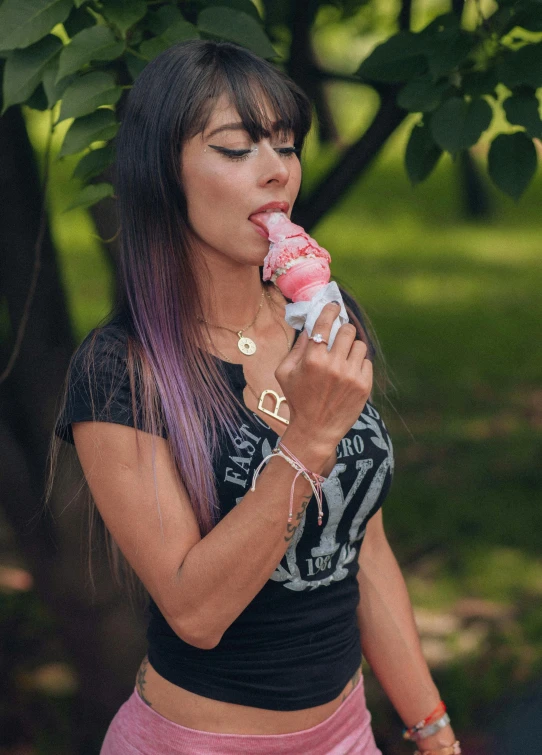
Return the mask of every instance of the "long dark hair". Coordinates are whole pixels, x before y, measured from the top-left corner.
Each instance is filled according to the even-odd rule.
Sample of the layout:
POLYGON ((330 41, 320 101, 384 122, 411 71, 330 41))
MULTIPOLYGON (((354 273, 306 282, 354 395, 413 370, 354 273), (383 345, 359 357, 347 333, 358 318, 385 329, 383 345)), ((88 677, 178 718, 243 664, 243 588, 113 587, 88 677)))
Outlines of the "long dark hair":
MULTIPOLYGON (((200 285, 207 275, 192 244, 181 172, 181 152, 184 142, 204 130, 219 96, 226 94, 254 142, 271 135, 272 126, 261 106, 265 101, 285 132, 293 132, 295 146, 301 151, 311 124, 312 109, 309 99, 293 81, 274 66, 244 48, 231 43, 195 40, 175 45, 154 59, 138 77, 126 101, 116 145, 116 189, 120 222, 119 296, 113 315, 123 314, 128 336, 127 367, 132 387, 137 379, 142 387, 139 398, 143 429, 155 435, 164 424, 178 472, 189 496, 203 537, 219 518, 219 505, 212 467, 222 430, 232 437, 240 411, 246 411, 231 391, 219 360, 214 359, 206 349, 206 335, 197 318, 204 318, 200 285)), ((127 569, 114 541, 105 533, 117 576, 119 564, 127 569)), ((350 308, 349 313, 363 340, 368 340, 361 324, 350 308)), ((138 416, 133 391, 133 417, 138 416)))

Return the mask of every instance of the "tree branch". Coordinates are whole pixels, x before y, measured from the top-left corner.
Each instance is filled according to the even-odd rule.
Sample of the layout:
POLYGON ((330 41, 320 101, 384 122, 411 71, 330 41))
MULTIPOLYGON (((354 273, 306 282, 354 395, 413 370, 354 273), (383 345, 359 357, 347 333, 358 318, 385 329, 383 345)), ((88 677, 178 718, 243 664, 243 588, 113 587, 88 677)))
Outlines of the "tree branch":
POLYGON ((461 20, 462 15, 465 3, 465 0, 451 0, 451 9, 454 14, 461 20))
POLYGON ((309 231, 342 197, 351 186, 369 166, 389 137, 406 117, 407 112, 396 105, 398 87, 393 84, 381 89, 381 101, 379 109, 369 127, 359 140, 345 151, 339 161, 309 197, 297 201, 294 210, 295 221, 309 231))
POLYGON ((318 3, 305 0, 297 0, 290 4, 290 23, 292 38, 295 42, 290 48, 290 55, 287 65, 287 72, 301 87, 313 102, 320 129, 320 141, 336 143, 340 137, 327 98, 323 79, 318 74, 319 69, 317 63, 312 43, 312 29, 316 13, 318 9, 318 3))
POLYGON ((400 30, 410 30, 411 22, 412 0, 402 0, 401 7, 399 12, 398 21, 398 25, 400 30))

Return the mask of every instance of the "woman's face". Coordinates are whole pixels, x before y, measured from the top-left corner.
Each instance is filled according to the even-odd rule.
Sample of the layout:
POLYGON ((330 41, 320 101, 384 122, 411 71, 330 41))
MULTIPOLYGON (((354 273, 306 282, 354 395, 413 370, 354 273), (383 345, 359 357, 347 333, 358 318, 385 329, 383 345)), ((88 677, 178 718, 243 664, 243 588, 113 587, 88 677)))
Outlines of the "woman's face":
POLYGON ((294 134, 289 134, 286 140, 277 133, 256 143, 252 141, 240 122, 240 118, 236 110, 223 95, 217 103, 205 131, 187 141, 182 150, 182 180, 188 208, 188 220, 204 254, 225 256, 242 265, 262 265, 269 248, 268 240, 248 217, 264 205, 274 201, 286 203, 284 209, 289 218, 300 187, 301 165, 294 151, 294 134), (233 149, 242 155, 231 154, 233 149))

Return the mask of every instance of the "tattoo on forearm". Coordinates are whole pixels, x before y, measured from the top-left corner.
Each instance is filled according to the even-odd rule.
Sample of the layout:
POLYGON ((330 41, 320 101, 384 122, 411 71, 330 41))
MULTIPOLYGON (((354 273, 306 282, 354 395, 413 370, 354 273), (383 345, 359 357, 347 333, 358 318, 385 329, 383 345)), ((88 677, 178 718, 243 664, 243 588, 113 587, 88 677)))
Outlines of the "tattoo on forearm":
POLYGON ((144 689, 146 682, 146 678, 145 678, 149 663, 147 656, 145 656, 138 671, 137 676, 136 686, 139 694, 142 700, 150 707, 152 707, 151 703, 146 697, 144 693, 144 689))
POLYGON ((287 535, 285 535, 285 541, 288 542, 292 539, 302 519, 304 514, 312 495, 308 495, 303 498, 300 510, 296 513, 296 522, 292 523, 288 522, 286 530, 287 530, 287 535))

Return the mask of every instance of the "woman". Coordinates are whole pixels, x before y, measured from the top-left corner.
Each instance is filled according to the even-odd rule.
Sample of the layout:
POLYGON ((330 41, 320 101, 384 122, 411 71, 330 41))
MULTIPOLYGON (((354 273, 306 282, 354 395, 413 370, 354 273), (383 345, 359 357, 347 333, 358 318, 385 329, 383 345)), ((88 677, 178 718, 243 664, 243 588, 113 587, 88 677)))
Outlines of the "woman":
MULTIPOLYGON (((120 297, 113 318, 89 334, 72 359, 65 406, 55 429, 58 436, 74 443, 94 501, 110 537, 114 557, 123 557, 149 593, 148 653, 138 670, 134 692, 112 719, 101 753, 299 753, 315 755, 377 754, 363 691, 361 648, 386 691, 422 753, 460 752, 422 654, 405 585, 382 528, 381 506, 391 484, 394 452, 385 426, 371 401, 373 348, 356 303, 342 290, 352 322, 341 326, 331 349, 285 324, 285 299, 273 283, 263 283, 260 270, 269 247, 265 233, 249 218, 258 211, 278 208, 290 216, 301 182, 300 152, 310 125, 310 103, 294 83, 268 63, 234 44, 192 40, 169 49, 145 68, 129 95, 117 144, 117 189, 121 224, 120 297), (258 400, 268 388, 285 399, 276 406, 258 400), (319 527, 316 495, 321 489, 324 499, 323 520, 319 527)), ((327 340, 339 306, 331 303, 322 312, 314 329, 327 340)))

